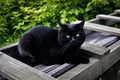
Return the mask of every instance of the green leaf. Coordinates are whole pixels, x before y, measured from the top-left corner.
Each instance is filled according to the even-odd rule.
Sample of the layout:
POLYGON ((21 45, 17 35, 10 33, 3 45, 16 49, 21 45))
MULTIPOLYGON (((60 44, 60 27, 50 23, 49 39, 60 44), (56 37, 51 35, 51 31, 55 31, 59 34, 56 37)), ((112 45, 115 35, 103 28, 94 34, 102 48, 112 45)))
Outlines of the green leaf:
POLYGON ((88 14, 84 14, 84 20, 87 21, 89 19, 89 15, 88 14))

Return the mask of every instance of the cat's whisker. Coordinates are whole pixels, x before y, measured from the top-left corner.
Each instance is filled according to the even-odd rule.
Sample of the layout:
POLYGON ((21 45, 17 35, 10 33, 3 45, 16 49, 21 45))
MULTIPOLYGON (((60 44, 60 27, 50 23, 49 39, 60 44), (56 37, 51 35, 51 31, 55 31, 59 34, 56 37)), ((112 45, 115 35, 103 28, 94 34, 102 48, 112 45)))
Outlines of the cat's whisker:
POLYGON ((68 42, 66 45, 65 45, 57 51, 57 57, 62 55, 67 49, 70 45, 68 42))

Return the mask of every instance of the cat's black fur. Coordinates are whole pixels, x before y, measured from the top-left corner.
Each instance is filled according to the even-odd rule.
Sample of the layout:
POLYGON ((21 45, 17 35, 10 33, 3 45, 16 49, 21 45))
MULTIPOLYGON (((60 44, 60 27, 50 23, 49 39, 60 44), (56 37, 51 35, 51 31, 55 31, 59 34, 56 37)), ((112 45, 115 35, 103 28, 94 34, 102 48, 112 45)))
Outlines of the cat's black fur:
POLYGON ((34 61, 39 64, 44 64, 46 65, 55 64, 70 63, 75 64, 84 63, 88 63, 89 61, 88 57, 84 56, 81 51, 80 48, 80 47, 85 40, 85 35, 83 27, 84 25, 84 21, 81 22, 77 24, 63 24, 59 23, 60 28, 58 29, 60 30, 52 29, 54 28, 50 28, 43 26, 37 26, 33 28, 23 35, 21 39, 20 40, 18 47, 19 51, 21 56, 27 60, 29 62, 34 62, 34 61))

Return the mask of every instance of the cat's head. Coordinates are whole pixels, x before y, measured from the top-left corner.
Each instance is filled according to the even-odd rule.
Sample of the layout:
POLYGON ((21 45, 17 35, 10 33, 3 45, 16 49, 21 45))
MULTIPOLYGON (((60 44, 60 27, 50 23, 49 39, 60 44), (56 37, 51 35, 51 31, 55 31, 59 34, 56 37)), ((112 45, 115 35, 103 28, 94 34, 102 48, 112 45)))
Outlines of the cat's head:
POLYGON ((61 45, 64 45, 69 43, 70 45, 75 46, 81 46, 81 45, 85 40, 85 35, 83 27, 84 27, 84 21, 81 22, 73 24, 65 24, 59 23, 60 29, 59 27, 58 34, 58 40, 61 45))

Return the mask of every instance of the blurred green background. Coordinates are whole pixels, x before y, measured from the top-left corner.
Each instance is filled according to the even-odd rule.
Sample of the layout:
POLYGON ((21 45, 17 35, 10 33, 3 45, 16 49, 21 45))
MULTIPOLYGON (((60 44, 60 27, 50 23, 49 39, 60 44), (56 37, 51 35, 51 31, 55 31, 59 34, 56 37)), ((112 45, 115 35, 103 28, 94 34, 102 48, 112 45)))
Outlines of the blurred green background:
POLYGON ((69 23, 76 20, 88 20, 94 18, 98 14, 108 14, 112 13, 115 9, 119 9, 120 7, 120 0, 0 0, 0 47, 2 47, 13 43, 18 42, 18 41, 22 34, 28 30, 36 25, 42 25, 49 26, 54 28, 58 28, 57 26, 57 22, 68 23, 69 23))

